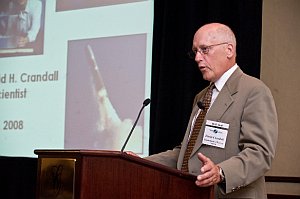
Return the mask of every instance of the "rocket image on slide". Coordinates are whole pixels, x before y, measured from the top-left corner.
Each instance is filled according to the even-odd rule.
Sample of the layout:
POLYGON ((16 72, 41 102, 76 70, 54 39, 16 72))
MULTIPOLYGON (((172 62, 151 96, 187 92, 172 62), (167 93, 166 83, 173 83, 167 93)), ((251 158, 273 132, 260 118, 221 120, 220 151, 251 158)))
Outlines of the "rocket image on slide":
POLYGON ((93 77, 94 83, 94 87, 96 91, 99 104, 100 117, 99 130, 102 131, 105 129, 108 129, 121 123, 121 121, 119 117, 111 103, 111 102, 108 97, 107 91, 104 84, 103 79, 100 72, 92 49, 90 45, 88 45, 87 48, 90 56, 91 64, 91 69, 93 77))
MULTIPOLYGON (((107 135, 102 137, 104 137, 111 141, 110 145, 109 150, 120 150, 127 137, 130 130, 133 124, 132 119, 127 119, 121 120, 112 104, 110 100, 101 74, 93 51, 91 46, 87 44, 87 50, 90 63, 90 69, 92 74, 93 84, 94 89, 98 104, 100 118, 99 116, 98 129, 99 133, 106 133, 107 135)), ((128 149, 137 152, 141 152, 142 149, 143 131, 141 126, 136 126, 135 131, 134 129, 133 136, 129 143, 128 149)), ((103 143, 107 141, 103 141, 103 143)))

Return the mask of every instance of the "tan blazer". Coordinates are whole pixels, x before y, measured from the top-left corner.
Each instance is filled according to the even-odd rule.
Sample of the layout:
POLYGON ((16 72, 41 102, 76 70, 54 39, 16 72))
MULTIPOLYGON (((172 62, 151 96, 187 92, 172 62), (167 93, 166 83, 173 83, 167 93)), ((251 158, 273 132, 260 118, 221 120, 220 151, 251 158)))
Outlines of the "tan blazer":
MULTIPOLYGON (((238 67, 228 80, 220 92, 207 114, 189 161, 189 172, 195 175, 199 175, 202 164, 198 158, 196 153, 200 152, 209 157, 214 163, 218 164, 223 169, 226 179, 226 189, 224 190, 219 186, 215 186, 215 191, 216 198, 237 198, 260 199, 266 198, 264 175, 270 168, 273 159, 275 154, 278 132, 278 126, 277 115, 274 101, 271 93, 267 86, 261 81, 245 74, 238 67), (219 148, 202 144, 202 141, 206 120, 218 121, 229 124, 229 126, 225 148, 219 148)), ((187 140, 192 120, 198 108, 196 103, 201 100, 207 88, 195 96, 193 108, 188 126, 181 147, 177 147, 172 150, 147 157, 148 159, 180 170, 184 154, 187 144, 187 140)))

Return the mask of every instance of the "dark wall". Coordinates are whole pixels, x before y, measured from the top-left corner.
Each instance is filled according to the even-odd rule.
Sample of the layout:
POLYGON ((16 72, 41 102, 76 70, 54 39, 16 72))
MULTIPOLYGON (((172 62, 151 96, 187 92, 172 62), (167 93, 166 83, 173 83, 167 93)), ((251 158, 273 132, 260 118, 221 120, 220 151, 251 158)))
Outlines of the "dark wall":
POLYGON ((37 169, 37 158, 17 157, 8 157, 0 156, 0 191, 0 198, 7 199, 34 199, 36 191, 37 169))

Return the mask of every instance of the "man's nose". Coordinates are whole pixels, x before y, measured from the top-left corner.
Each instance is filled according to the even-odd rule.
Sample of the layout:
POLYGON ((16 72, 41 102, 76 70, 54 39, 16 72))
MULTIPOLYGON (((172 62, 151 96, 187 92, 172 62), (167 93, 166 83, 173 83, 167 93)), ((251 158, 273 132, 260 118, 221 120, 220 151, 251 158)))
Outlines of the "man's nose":
POLYGON ((203 55, 199 52, 201 51, 196 51, 195 56, 195 61, 198 62, 203 60, 203 55))

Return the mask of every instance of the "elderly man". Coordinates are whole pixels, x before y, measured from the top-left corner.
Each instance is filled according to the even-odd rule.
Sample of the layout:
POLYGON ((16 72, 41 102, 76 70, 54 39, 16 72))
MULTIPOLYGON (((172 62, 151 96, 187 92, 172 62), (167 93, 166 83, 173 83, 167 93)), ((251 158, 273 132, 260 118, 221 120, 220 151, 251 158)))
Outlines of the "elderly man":
POLYGON ((204 79, 210 82, 210 86, 197 94, 194 100, 193 108, 186 132, 181 145, 171 150, 150 156, 145 158, 186 172, 197 176, 196 186, 203 187, 215 185, 215 198, 231 198, 266 199, 264 174, 269 170, 275 154, 278 132, 278 124, 275 104, 269 88, 260 80, 245 74, 236 63, 236 41, 234 33, 228 26, 218 23, 211 23, 203 26, 195 33, 190 56, 195 60, 204 79))

